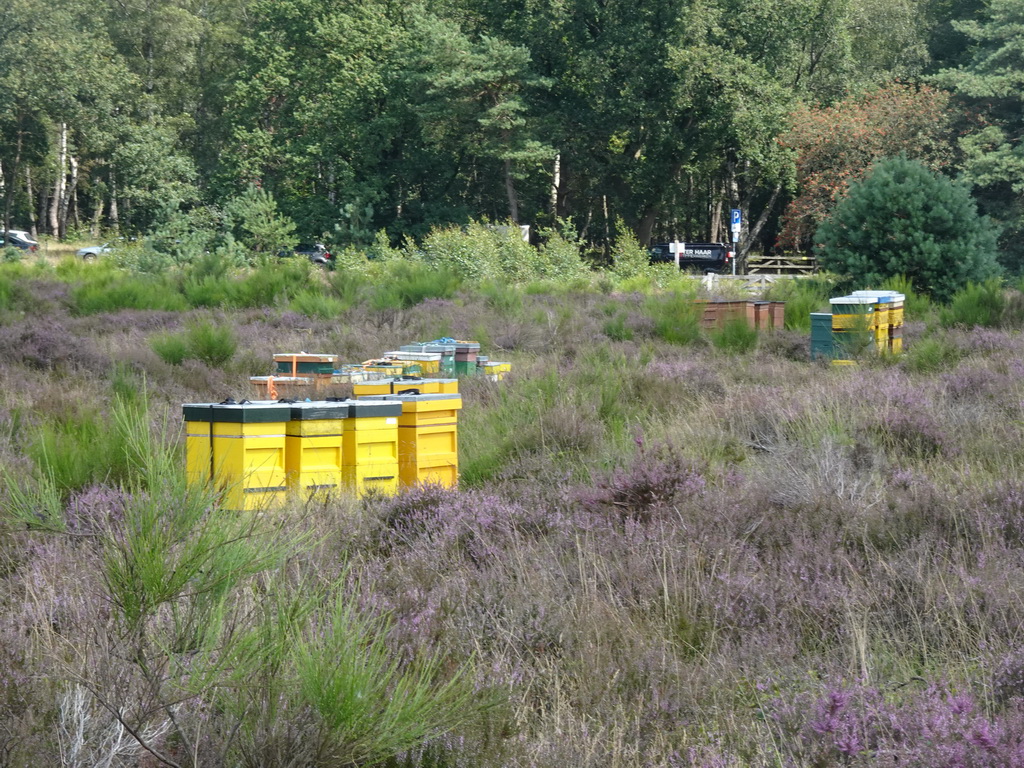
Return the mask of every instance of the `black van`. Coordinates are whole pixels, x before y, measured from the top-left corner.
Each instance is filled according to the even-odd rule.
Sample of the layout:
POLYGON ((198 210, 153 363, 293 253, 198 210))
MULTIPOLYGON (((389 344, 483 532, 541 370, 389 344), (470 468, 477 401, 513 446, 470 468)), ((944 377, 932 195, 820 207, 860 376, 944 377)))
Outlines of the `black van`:
MULTIPOLYGON (((680 269, 697 271, 703 273, 723 273, 731 270, 732 266, 733 251, 728 244, 716 243, 676 243, 678 254, 678 265, 680 269)), ((650 251, 650 263, 676 263, 677 254, 672 252, 671 244, 666 243, 652 245, 650 251)))

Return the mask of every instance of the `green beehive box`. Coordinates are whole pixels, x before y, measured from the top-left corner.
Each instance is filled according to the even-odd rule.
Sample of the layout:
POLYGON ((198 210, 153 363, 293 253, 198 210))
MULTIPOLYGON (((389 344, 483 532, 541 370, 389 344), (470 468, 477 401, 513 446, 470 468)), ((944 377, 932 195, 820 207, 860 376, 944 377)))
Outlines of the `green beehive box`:
POLYGON ((320 374, 331 375, 334 373, 335 367, 333 363, 314 362, 298 362, 294 363, 287 361, 278 360, 276 363, 276 369, 279 374, 291 375, 293 368, 297 374, 320 374))
POLYGON ((835 352, 834 337, 832 329, 832 313, 811 313, 811 337, 810 354, 812 360, 833 358, 835 352))

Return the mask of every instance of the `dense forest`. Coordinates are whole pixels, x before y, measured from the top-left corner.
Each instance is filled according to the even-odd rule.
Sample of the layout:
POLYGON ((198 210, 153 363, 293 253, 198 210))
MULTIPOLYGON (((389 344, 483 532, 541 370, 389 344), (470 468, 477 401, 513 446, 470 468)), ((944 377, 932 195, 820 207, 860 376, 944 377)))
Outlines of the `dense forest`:
POLYGON ((980 209, 1000 227, 1000 259, 1018 272, 1023 180, 1024 4, 1014 0, 581 0, 544 3, 503 0, 444 0, 428 3, 370 0, 7 0, 0 11, 0 146, 4 226, 57 236, 217 228, 258 195, 296 224, 295 237, 360 247, 384 230, 392 244, 427 234, 433 227, 486 219, 568 230, 601 249, 626 227, 639 239, 726 240, 729 208, 744 209, 744 247, 806 250, 837 200, 877 159, 903 154, 969 186, 980 209))

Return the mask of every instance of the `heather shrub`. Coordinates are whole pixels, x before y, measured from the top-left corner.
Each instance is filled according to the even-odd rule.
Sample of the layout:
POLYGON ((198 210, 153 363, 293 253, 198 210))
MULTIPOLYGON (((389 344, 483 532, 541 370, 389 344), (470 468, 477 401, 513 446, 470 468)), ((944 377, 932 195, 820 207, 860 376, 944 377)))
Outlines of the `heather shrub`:
POLYGON ((638 440, 639 448, 627 469, 619 469, 606 478, 597 480, 592 491, 585 492, 581 500, 585 507, 606 512, 622 519, 646 523, 658 515, 667 513, 674 515, 673 505, 681 498, 701 495, 706 486, 703 468, 693 461, 682 456, 676 447, 665 445, 648 448, 642 440, 638 440))
POLYGON ((6 361, 20 363, 33 370, 46 371, 80 368, 99 373, 110 366, 109 358, 98 353, 92 340, 87 338, 78 338, 66 322, 55 318, 39 319, 27 318, 18 323, 0 324, 0 355, 6 361))
POLYGON ((997 327, 1002 323, 1007 304, 1002 283, 999 279, 994 278, 982 283, 970 282, 953 296, 949 304, 941 309, 939 315, 943 326, 972 328, 976 326, 989 327, 997 327))
POLYGON ((988 712, 970 692, 947 685, 931 684, 920 690, 913 688, 894 696, 863 682, 849 685, 836 685, 816 696, 809 694, 798 696, 789 701, 774 701, 770 708, 771 717, 780 731, 778 743, 784 765, 835 765, 868 766, 887 764, 925 768, 960 765, 981 768, 1008 768, 1024 765, 1024 743, 1021 736, 1024 714, 1019 707, 1011 707, 1000 712, 988 712))
POLYGON ((746 320, 737 318, 729 321, 721 328, 713 330, 709 335, 712 345, 718 350, 733 354, 741 354, 753 351, 757 346, 759 336, 757 330, 749 325, 746 320))
POLYGON ((888 409, 869 427, 869 431, 894 458, 926 459, 944 455, 954 455, 958 449, 953 435, 948 432, 943 424, 937 420, 929 408, 923 403, 914 407, 888 409))

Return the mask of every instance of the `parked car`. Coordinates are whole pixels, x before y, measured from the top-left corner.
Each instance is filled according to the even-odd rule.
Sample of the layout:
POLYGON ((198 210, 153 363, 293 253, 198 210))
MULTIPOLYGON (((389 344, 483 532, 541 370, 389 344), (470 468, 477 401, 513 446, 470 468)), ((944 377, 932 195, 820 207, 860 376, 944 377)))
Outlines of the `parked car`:
POLYGON ((84 259, 93 259, 102 254, 110 252, 114 250, 113 244, 105 243, 101 245, 85 247, 77 251, 77 256, 78 256, 84 259))
POLYGON ((36 246, 38 247, 38 242, 29 232, 25 230, 12 229, 7 231, 21 240, 36 246))
MULTIPOLYGON (((11 247, 30 252, 34 252, 38 250, 38 243, 32 239, 23 237, 13 231, 8 232, 6 239, 3 243, 3 247, 11 247)), ((0 233, 0 239, 4 236, 0 233)))
POLYGON ((333 268, 334 264, 334 257, 322 243, 316 243, 312 244, 301 244, 296 246, 292 252, 283 251, 279 253, 279 257, 289 257, 295 255, 305 256, 312 262, 319 265, 333 268))
POLYGON ((676 263, 681 270, 691 270, 703 273, 722 273, 731 269, 734 254, 729 244, 715 243, 677 243, 654 244, 649 250, 651 263, 676 263))

